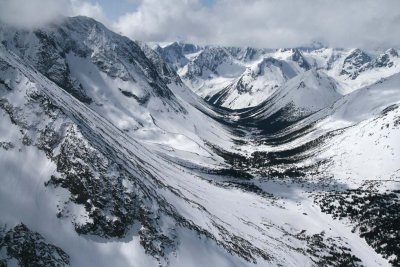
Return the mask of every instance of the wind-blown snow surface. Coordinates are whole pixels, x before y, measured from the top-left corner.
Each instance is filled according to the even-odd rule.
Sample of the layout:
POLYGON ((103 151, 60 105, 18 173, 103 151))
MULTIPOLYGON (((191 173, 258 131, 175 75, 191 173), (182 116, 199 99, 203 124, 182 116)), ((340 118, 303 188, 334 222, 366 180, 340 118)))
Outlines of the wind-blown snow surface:
MULTIPOLYGON (((29 251, 37 251, 35 258, 49 266, 300 266, 388 266, 398 264, 399 253, 389 245, 396 242, 391 231, 396 229, 391 222, 398 220, 398 212, 386 217, 387 228, 383 235, 372 234, 382 221, 373 216, 367 223, 346 210, 343 220, 335 220, 336 209, 329 206, 331 193, 354 195, 350 189, 361 189, 383 199, 379 203, 398 205, 399 175, 399 128, 400 80, 397 74, 375 83, 368 81, 368 86, 354 91, 349 89, 362 74, 373 71, 371 66, 396 67, 396 53, 388 51, 388 59, 365 61, 358 51, 346 61, 358 67, 357 74, 344 73, 341 79, 332 78, 327 69, 315 70, 309 58, 298 49, 266 50, 215 48, 206 49, 190 45, 170 47, 166 59, 148 47, 111 32, 89 17, 66 18, 62 23, 31 31, 19 30, 6 25, 0 26, 0 171, 0 264, 27 266, 29 251), (255 100, 256 108, 235 112, 210 106, 187 87, 185 79, 192 75, 191 85, 202 84, 202 90, 228 82, 234 82, 243 70, 242 84, 269 89, 268 97, 255 100), (244 67, 243 62, 269 54, 253 68, 244 67), (388 196, 381 192, 394 192, 388 196)), ((326 50, 315 56, 327 64, 326 50)), ((379 214, 392 210, 381 204, 379 214)))

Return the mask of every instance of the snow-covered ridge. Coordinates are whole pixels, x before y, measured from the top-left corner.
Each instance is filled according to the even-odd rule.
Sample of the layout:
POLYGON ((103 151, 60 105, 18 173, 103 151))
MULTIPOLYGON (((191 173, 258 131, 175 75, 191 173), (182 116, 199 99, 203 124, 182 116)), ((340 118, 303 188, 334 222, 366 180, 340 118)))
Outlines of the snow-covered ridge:
POLYGON ((157 52, 168 62, 180 60, 180 64, 173 63, 185 84, 202 97, 215 105, 235 109, 253 107, 268 99, 276 89, 288 80, 312 68, 323 71, 342 85, 344 93, 349 93, 361 87, 372 84, 380 79, 400 72, 400 60, 397 50, 392 48, 385 51, 365 51, 358 49, 310 48, 278 49, 266 49, 207 46, 203 47, 191 45, 196 48, 188 52, 184 49, 188 44, 176 42, 165 46, 157 48, 157 52), (168 53, 168 50, 179 51, 179 56, 168 53), (264 66, 267 61, 271 62, 275 60, 274 66, 264 66), (268 67, 264 71, 260 71, 260 67, 268 67))
POLYGON ((201 101, 183 85, 175 72, 151 50, 142 43, 143 51, 139 45, 125 37, 119 36, 92 19, 81 17, 75 17, 66 20, 60 24, 29 32, 2 25, 0 39, 7 49, 12 51, 25 60, 48 78, 69 92, 82 101, 88 103, 92 109, 111 121, 122 130, 148 143, 163 147, 170 146, 185 153, 200 154, 207 157, 211 152, 204 144, 204 140, 214 140, 222 145, 230 138, 228 132, 215 127, 211 128, 214 121, 197 109, 205 110, 201 101), (203 122, 204 127, 199 128, 195 134, 195 123, 203 122), (170 119, 177 122, 171 124, 170 119), (197 106, 193 107, 195 101, 197 106))

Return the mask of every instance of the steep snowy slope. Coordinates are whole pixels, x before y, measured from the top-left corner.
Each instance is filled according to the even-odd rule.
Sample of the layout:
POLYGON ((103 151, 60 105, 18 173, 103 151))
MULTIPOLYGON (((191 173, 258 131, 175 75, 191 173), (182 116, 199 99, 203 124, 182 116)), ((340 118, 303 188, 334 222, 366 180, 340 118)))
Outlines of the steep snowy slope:
POLYGON ((195 55, 190 62, 177 72, 182 77, 184 81, 190 88, 201 96, 204 97, 220 90, 229 84, 245 70, 245 67, 231 55, 227 49, 222 47, 206 47, 195 55))
POLYGON ((289 62, 268 57, 247 68, 245 72, 234 82, 221 91, 210 97, 205 97, 209 102, 215 105, 227 107, 233 107, 237 109, 241 108, 245 108, 258 105, 263 101, 267 99, 284 83, 288 80, 294 77, 303 71, 289 62))
MULTIPOLYGON (((1 82, 2 132, 4 132, 2 169, 8 174, 2 177, 2 221, 7 233, 22 223, 27 225, 29 231, 37 232, 56 247, 60 247, 70 258, 72 266, 93 265, 107 266, 112 265, 126 266, 133 262, 140 262, 146 265, 167 264, 171 261, 173 266, 190 264, 203 265, 194 258, 184 257, 193 251, 202 251, 210 260, 209 248, 214 247, 211 257, 215 263, 243 265, 268 261, 272 266, 284 263, 291 264, 299 260, 310 263, 310 259, 297 250, 304 250, 304 244, 292 232, 290 239, 283 243, 278 240, 289 232, 276 224, 263 227, 269 233, 259 238, 259 223, 248 224, 248 219, 254 222, 262 221, 265 207, 271 205, 269 212, 281 209, 270 204, 274 201, 255 194, 214 185, 191 171, 173 163, 152 146, 141 144, 127 132, 120 129, 119 121, 105 113, 104 106, 84 103, 56 85, 34 69, 30 68, 28 63, 2 47, 1 52, 1 82), (30 164, 25 165, 23 174, 19 173, 17 166, 24 162, 31 162, 36 159, 35 168, 30 164), (115 250, 119 253, 108 259, 101 251, 106 249, 115 250), (225 211, 235 206, 237 217, 225 211), (125 248, 119 249, 120 242, 126 243, 125 248), (240 206, 235 202, 242 197, 240 206), (259 204, 253 207, 248 205, 255 202, 259 204), (20 192, 16 196, 9 192, 20 192), (34 208, 28 203, 35 203, 34 208), (136 251, 133 255, 128 250, 136 251)), ((94 103, 98 102, 100 97, 90 92, 91 88, 97 88, 78 75, 96 74, 96 69, 88 60, 68 54, 66 58, 73 77, 77 77, 94 103)), ((8 244, 6 261, 12 260, 23 261, 21 254, 16 255, 10 252, 8 244)), ((180 127, 173 119, 166 117, 162 122, 174 127, 180 127)), ((103 86, 98 92, 112 93, 113 88, 103 86)), ((122 102, 111 95, 108 99, 113 101, 114 106, 122 102)), ((165 96, 158 101, 169 101, 175 96, 165 96)), ((121 82, 115 77, 113 85, 117 85, 121 82)))
POLYGON ((333 163, 331 171, 337 177, 341 179, 349 179, 348 174, 352 174, 349 182, 356 182, 358 178, 364 180, 376 180, 399 177, 399 171, 398 164, 400 161, 398 152, 400 151, 399 113, 400 95, 400 74, 396 74, 370 86, 360 89, 344 97, 333 106, 334 111, 330 116, 319 123, 319 127, 325 130, 329 129, 331 131, 335 129, 351 127, 345 130, 344 133, 336 137, 331 140, 332 147, 324 154, 325 156, 329 154, 333 163))
POLYGON ((277 90, 268 99, 252 109, 240 113, 241 120, 250 121, 254 121, 267 132, 271 132, 282 129, 294 122, 314 113, 315 112, 330 106, 342 97, 340 93, 340 86, 336 81, 320 71, 313 69, 295 77, 284 84, 277 90))
MULTIPOLYGON (((400 99, 400 75, 396 74, 371 85, 339 98, 335 103, 293 123, 285 121, 289 114, 279 113, 269 117, 243 117, 247 126, 253 126, 258 132, 253 130, 254 142, 242 148, 250 159, 240 164, 254 173, 265 173, 261 176, 271 177, 265 182, 263 178, 258 184, 268 192, 276 192, 280 187, 269 179, 276 180, 290 188, 296 188, 296 184, 300 184, 299 192, 305 191, 305 198, 313 200, 323 213, 331 214, 333 218, 350 227, 372 247, 386 258, 394 267, 399 264, 398 236, 399 228, 398 224, 400 201, 399 195, 400 183, 399 165, 400 159, 400 129, 399 125, 400 99)), ((300 201, 299 206, 307 207, 307 201, 300 201)))
MULTIPOLYGON (((320 143, 316 144, 322 152, 321 157, 325 159, 329 158, 331 162, 328 169, 324 170, 325 174, 333 175, 340 180, 349 178, 348 182, 357 183, 358 179, 364 180, 381 178, 395 177, 398 170, 398 133, 398 117, 400 97, 400 74, 396 74, 367 87, 362 88, 344 96, 332 99, 333 103, 307 116, 302 117, 293 124, 288 124, 283 127, 283 132, 280 128, 272 134, 273 138, 280 137, 283 142, 280 146, 272 146, 271 149, 282 150, 299 146, 326 135, 327 139, 325 143, 328 147, 320 147, 320 143), (352 178, 346 177, 346 173, 351 174, 352 178), (288 135, 289 138, 281 138, 288 135)), ((261 126, 264 121, 269 122, 269 118, 264 116, 264 112, 247 117, 243 116, 246 121, 251 118, 261 126)), ((313 160, 319 161, 319 156, 314 155, 313 160)))
MULTIPOLYGON (((14 147, 20 147, 21 153, 16 149, 9 149, 1 155, 7 159, 2 167, 7 171, 9 177, 18 178, 17 184, 3 177, 2 205, 2 221, 8 225, 14 225, 22 221, 58 243, 70 254, 73 265, 77 266, 98 264, 103 266, 116 265, 125 266, 131 262, 144 262, 153 265, 144 252, 165 264, 169 256, 185 238, 197 238, 194 231, 221 245, 226 242, 226 250, 236 251, 244 257, 257 258, 265 253, 252 245, 242 249, 240 245, 230 246, 237 242, 246 242, 221 225, 219 216, 211 215, 204 206, 192 201, 194 191, 206 186, 204 193, 210 191, 213 186, 169 163, 132 139, 96 113, 33 70, 27 69, 19 59, 2 51, 2 113, 4 120, 3 128, 14 147), (105 255, 101 254, 101 243, 110 238, 116 242, 125 235, 128 240, 134 238, 126 248, 141 253, 129 257, 120 255, 101 262, 105 255), (18 153, 30 160, 29 155, 37 157, 37 166, 48 166, 37 178, 34 173, 21 176, 18 172, 18 153), (20 213, 30 201, 36 202, 38 206, 25 213, 20 213), (7 193, 16 190, 26 195, 24 201, 7 193), (78 234, 88 235, 88 241, 70 231, 72 226, 78 234), (90 257, 85 259, 83 253, 76 248, 81 248, 89 253, 90 257), (34 183, 36 190, 30 191, 31 187, 26 187, 26 183, 34 183), (44 190, 49 191, 44 197, 39 197, 44 190), (93 240, 90 235, 102 237, 93 240), (139 241, 145 250, 138 248, 139 241), (216 236, 210 228, 213 224, 216 236), (226 234, 217 235, 220 230, 226 234), (197 226, 192 222, 197 222, 201 227, 197 226), (239 238, 235 241, 230 238, 239 238)), ((220 193, 232 193, 228 190, 220 189, 220 193)), ((114 245, 110 244, 104 248, 114 249, 114 245)), ((34 168, 29 163, 27 170, 34 168)), ((237 258, 238 262, 244 261, 237 258)))
MULTIPOLYGON (((308 216, 296 221, 292 220, 297 211, 293 207, 266 195, 256 194, 237 188, 207 182, 214 179, 204 174, 200 177, 191 171, 164 159, 152 150, 144 146, 34 70, 27 68, 25 62, 2 49, 1 55, 2 132, 6 133, 3 142, 9 144, 2 153, 2 169, 6 170, 7 175, 2 177, 2 222, 9 227, 22 223, 62 250, 52 249, 66 254, 72 266, 92 265, 103 266, 125 266, 136 261, 144 265, 202 266, 205 259, 215 265, 282 265, 291 266, 301 262, 306 265, 327 261, 323 255, 342 255, 345 262, 352 262, 351 253, 337 251, 336 246, 351 247, 358 257, 365 258, 365 251, 374 252, 362 243, 362 251, 357 251, 358 245, 330 238, 331 249, 321 248, 311 242, 309 235, 324 232, 324 224, 315 224, 305 232, 298 233, 316 219, 308 216), (18 166, 22 160, 30 163, 34 160, 35 168, 30 164, 24 164, 24 173, 20 174, 18 166), (194 251, 201 254, 196 257, 190 256, 194 251), (111 255, 105 251, 116 251, 111 255)), ((21 254, 17 255, 7 252, 6 261, 12 260, 23 261, 21 254)), ((377 254, 370 262, 386 264, 377 254)))
POLYGON ((12 50, 35 67, 48 78, 84 102, 90 104, 91 108, 109 120, 120 129, 146 142, 159 146, 159 149, 168 151, 173 150, 178 154, 192 154, 192 158, 198 155, 209 157, 213 153, 207 146, 205 141, 219 144, 228 148, 231 135, 223 128, 214 126, 215 121, 204 115, 204 111, 213 114, 180 80, 176 73, 151 51, 145 47, 144 52, 135 42, 111 32, 101 24, 91 19, 82 17, 74 17, 66 20, 59 25, 54 25, 33 31, 25 31, 2 25, 0 39, 8 49, 12 50), (198 123, 204 127, 197 127, 198 123))
POLYGON ((377 251, 386 257, 393 266, 400 265, 398 243, 399 233, 398 224, 400 201, 399 201, 400 179, 399 165, 400 159, 400 75, 396 74, 368 87, 360 89, 346 96, 335 104, 331 115, 318 122, 315 127, 320 131, 328 131, 333 134, 322 147, 316 158, 319 162, 324 161, 328 163, 319 170, 326 175, 330 175, 335 180, 346 185, 348 189, 344 191, 318 194, 316 201, 325 213, 331 214, 336 218, 344 218, 354 227, 354 231, 358 233, 377 251))

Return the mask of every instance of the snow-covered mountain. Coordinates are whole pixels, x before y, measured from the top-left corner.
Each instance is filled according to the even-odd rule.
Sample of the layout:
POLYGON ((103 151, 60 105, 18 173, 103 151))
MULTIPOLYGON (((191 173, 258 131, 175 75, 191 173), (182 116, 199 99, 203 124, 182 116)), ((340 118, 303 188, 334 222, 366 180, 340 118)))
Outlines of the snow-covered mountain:
POLYGON ((259 105, 242 113, 242 117, 249 117, 258 121, 267 121, 263 128, 270 128, 274 125, 284 124, 283 126, 299 120, 325 108, 331 106, 342 97, 340 84, 332 78, 326 75, 325 73, 315 69, 311 69, 291 79, 280 87, 266 100, 259 105))
POLYGON ((136 42, 112 32, 95 20, 84 17, 73 17, 32 31, 0 24, 0 266, 338 266, 398 266, 400 257, 399 244, 400 179, 398 165, 400 161, 400 77, 398 73, 398 51, 394 49, 379 53, 337 49, 266 49, 202 46, 178 43, 151 48, 147 44, 136 42))
POLYGON ((255 106, 266 100, 279 88, 286 82, 292 78, 314 68, 322 71, 341 83, 343 92, 348 93, 364 86, 372 84, 380 79, 400 72, 400 58, 397 50, 392 48, 385 51, 364 51, 360 49, 341 49, 304 47, 291 49, 265 49, 210 46, 201 47, 192 45, 197 49, 189 50, 183 48, 189 44, 175 42, 163 47, 157 46, 157 52, 168 62, 180 62, 180 64, 172 63, 185 84, 194 91, 212 104, 232 109, 241 109, 255 106), (179 51, 179 56, 169 51, 179 51))

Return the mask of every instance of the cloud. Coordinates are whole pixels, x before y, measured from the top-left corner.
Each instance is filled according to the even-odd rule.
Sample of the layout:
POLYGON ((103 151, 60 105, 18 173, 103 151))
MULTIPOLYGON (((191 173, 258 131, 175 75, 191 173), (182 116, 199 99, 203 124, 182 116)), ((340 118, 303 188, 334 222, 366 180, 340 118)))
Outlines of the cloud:
POLYGON ((111 21, 109 20, 104 12, 103 7, 98 3, 92 3, 80 0, 70 0, 71 9, 72 11, 70 15, 78 15, 90 17, 101 22, 107 26, 111 27, 111 21))
POLYGON ((107 25, 111 25, 111 22, 107 18, 101 6, 97 3, 93 4, 83 0, 28 0, 30 1, 22 0, 0 0, 0 20, 3 22, 20 27, 29 28, 39 27, 67 16, 72 16, 81 15, 91 17, 102 22, 107 25))
MULTIPOLYGON (((135 3, 126 6, 133 9, 122 14, 114 21, 110 20, 111 14, 107 14, 116 2, 100 1, 101 5, 94 0, 0 0, 0 20, 20 26, 35 27, 64 16, 83 15, 95 18, 113 30, 136 40, 159 42, 180 40, 202 44, 216 44, 236 46, 275 47, 291 47, 305 45, 315 41, 320 41, 330 46, 339 47, 400 47, 400 0, 234 0, 125 0, 125 3, 135 3)), ((122 5, 123 1, 117 4, 122 5)))
POLYGON ((68 15, 71 11, 70 6, 68 0, 28 0, 30 1, 22 0, 0 0, 0 20, 6 23, 21 27, 37 27, 49 22, 57 19, 67 13, 68 15))
POLYGON ((179 0, 171 1, 143 0, 136 11, 121 16, 113 25, 116 30, 132 38, 147 41, 171 41, 179 39, 191 42, 243 46, 272 47, 290 47, 303 45, 316 41, 321 41, 329 45, 339 47, 377 47, 398 46, 400 42, 400 1, 396 0, 294 0, 217 0, 209 8, 198 0, 179 0))
POLYGON ((196 0, 159 1, 157 0, 142 0, 140 4, 135 12, 128 13, 122 16, 114 23, 113 28, 129 37, 145 41, 163 41, 181 38, 185 40, 196 41, 200 38, 212 34, 209 28, 210 24, 206 22, 207 18, 207 9, 196 0))

